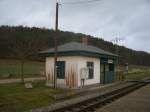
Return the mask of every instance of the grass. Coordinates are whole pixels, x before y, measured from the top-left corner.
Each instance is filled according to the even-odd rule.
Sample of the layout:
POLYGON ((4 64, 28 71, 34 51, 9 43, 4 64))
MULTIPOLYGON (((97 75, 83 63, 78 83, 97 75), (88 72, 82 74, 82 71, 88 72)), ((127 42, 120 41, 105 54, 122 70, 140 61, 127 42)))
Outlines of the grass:
POLYGON ((126 75, 123 73, 125 70, 125 66, 118 66, 117 69, 117 73, 116 80, 125 80, 123 79, 128 80, 139 80, 143 79, 147 77, 150 77, 150 67, 149 66, 145 66, 133 65, 129 65, 129 68, 128 75, 124 76, 126 75))
POLYGON ((117 72, 117 74, 115 78, 115 81, 128 80, 141 80, 145 78, 150 77, 150 70, 148 69, 149 70, 141 71, 131 72, 131 71, 127 74, 126 74, 122 72, 117 72))
POLYGON ((141 80, 147 77, 150 77, 150 71, 143 71, 145 72, 140 72, 130 73, 126 76, 126 80, 141 80))
POLYGON ((65 90, 59 89, 55 90, 52 88, 46 87, 44 81, 39 81, 41 82, 34 82, 33 85, 34 88, 32 89, 28 89, 24 88, 24 87, 21 83, 3 84, 0 85, 0 112, 19 112, 28 111, 28 110, 37 108, 50 105, 50 104, 55 102, 55 99, 49 94, 56 94, 66 92, 65 90))
MULTIPOLYGON (((135 65, 129 65, 129 72, 138 72, 150 70, 150 67, 149 66, 135 65)), ((121 65, 119 66, 117 66, 117 71, 119 72, 120 71, 124 71, 125 70, 125 66, 121 65)))
MULTIPOLYGON (((12 78, 16 78, 20 77, 21 68, 20 67, 20 62, 17 60, 0 60, 0 78, 5 78, 9 77, 12 78)), ((24 67, 24 71, 25 77, 28 77, 39 76, 42 71, 44 71, 45 67, 45 63, 41 62, 39 62, 27 61, 26 63, 25 61, 24 67)))

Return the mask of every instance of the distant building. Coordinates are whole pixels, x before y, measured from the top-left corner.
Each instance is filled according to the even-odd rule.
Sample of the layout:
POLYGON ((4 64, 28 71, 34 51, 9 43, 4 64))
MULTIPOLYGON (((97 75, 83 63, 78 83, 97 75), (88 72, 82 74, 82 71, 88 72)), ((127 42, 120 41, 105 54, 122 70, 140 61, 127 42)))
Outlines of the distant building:
MULTIPOLYGON (((83 72, 82 73, 87 73, 84 77, 85 77, 84 85, 89 85, 101 83, 109 83, 113 82, 115 72, 115 64, 117 59, 117 55, 111 53, 103 50, 99 48, 86 44, 88 43, 84 40, 83 39, 84 43, 72 42, 62 45, 58 46, 58 50, 57 69, 57 82, 58 86, 61 85, 69 87, 80 87, 81 85, 81 78, 81 72, 82 68, 84 70, 88 69, 88 72, 87 71, 83 72)), ((51 83, 53 83, 54 77, 54 48, 52 48, 45 51, 42 51, 41 54, 46 57, 46 74, 47 80, 51 83)))

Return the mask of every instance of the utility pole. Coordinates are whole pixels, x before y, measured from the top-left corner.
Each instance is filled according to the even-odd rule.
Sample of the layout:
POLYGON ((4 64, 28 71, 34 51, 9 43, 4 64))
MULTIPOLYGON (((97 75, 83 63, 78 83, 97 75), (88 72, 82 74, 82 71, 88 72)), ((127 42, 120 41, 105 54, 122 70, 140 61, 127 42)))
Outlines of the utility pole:
POLYGON ((59 4, 60 3, 56 2, 56 14, 55 27, 55 32, 54 41, 55 47, 54 48, 55 52, 54 56, 55 54, 54 61, 54 87, 56 90, 57 86, 57 54, 58 50, 57 45, 58 31, 58 14, 59 8, 59 4))
MULTIPOLYGON (((114 43, 115 47, 115 52, 119 57, 119 47, 120 43, 124 41, 124 38, 117 38, 117 37, 113 39, 112 42, 114 43)), ((118 67, 120 59, 118 58, 117 62, 116 63, 116 69, 118 67)), ((119 76, 117 70, 116 73, 119 77, 119 80, 122 79, 122 75, 121 77, 119 73, 119 76)))
POLYGON ((111 41, 115 44, 116 48, 115 52, 118 56, 119 54, 119 48, 118 48, 120 44, 118 44, 124 41, 124 38, 116 38, 118 37, 115 38, 111 41))

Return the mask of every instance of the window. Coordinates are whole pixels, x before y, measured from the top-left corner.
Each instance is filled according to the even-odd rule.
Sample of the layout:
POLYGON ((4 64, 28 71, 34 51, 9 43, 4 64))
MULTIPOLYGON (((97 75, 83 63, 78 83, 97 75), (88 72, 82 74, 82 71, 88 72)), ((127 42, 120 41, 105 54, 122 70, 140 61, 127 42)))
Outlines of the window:
POLYGON ((88 79, 93 79, 94 77, 94 63, 92 62, 87 62, 87 67, 89 70, 89 74, 88 79))
POLYGON ((60 79, 64 79, 65 77, 65 61, 57 61, 57 78, 60 79))

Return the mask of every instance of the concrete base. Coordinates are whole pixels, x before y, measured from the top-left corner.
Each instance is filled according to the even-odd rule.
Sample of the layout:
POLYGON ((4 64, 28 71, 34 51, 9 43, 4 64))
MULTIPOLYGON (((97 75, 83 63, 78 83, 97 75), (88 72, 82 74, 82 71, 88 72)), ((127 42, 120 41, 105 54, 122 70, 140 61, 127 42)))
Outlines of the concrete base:
MULTIPOLYGON (((57 84, 57 88, 71 89, 75 90, 84 89, 92 88, 95 87, 93 88, 97 87, 104 86, 104 84, 100 84, 99 83, 95 84, 87 85, 83 87, 78 86, 80 87, 71 87, 67 86, 64 84, 57 84)), ((50 87, 54 87, 54 84, 50 82, 46 82, 46 86, 50 87)), ((107 85, 109 85, 108 83, 107 85)), ((113 84, 113 83, 112 82, 112 84, 113 84)))

